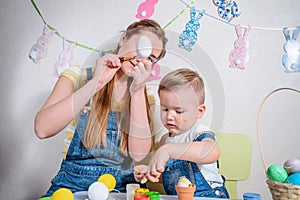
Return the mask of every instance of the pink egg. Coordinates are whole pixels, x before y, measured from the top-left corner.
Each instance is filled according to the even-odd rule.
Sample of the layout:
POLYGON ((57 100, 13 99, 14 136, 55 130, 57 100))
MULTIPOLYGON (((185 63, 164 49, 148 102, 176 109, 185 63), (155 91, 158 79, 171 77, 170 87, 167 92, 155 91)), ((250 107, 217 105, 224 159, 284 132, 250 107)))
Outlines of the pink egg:
POLYGON ((300 172, 300 160, 298 159, 291 159, 287 160, 284 164, 284 167, 287 171, 289 174, 294 173, 300 172))

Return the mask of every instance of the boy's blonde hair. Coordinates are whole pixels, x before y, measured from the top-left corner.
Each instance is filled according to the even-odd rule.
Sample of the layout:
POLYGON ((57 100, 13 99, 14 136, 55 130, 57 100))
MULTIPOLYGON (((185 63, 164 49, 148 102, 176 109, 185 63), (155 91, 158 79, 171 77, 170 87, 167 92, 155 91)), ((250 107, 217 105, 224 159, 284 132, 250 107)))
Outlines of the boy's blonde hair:
POLYGON ((204 84, 202 79, 197 72, 190 70, 192 69, 185 68, 181 68, 173 71, 164 76, 160 82, 158 90, 159 95, 161 90, 172 90, 180 88, 184 86, 190 86, 193 88, 197 98, 200 104, 203 104, 205 100, 205 91, 204 84))

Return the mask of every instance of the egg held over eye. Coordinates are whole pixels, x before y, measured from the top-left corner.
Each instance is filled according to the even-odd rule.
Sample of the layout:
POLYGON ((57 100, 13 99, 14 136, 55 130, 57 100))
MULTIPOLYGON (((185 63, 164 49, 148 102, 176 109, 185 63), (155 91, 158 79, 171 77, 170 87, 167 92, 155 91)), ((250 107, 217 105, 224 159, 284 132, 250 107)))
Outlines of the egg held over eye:
POLYGON ((150 56, 152 51, 152 45, 151 41, 147 36, 143 35, 138 39, 136 46, 137 53, 139 57, 141 57, 146 58, 150 56))

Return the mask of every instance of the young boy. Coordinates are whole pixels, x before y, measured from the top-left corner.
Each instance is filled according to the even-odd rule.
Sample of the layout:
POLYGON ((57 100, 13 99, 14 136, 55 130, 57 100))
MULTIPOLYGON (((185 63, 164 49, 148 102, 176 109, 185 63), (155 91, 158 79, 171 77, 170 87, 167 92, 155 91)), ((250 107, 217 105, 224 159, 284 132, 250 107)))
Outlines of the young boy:
POLYGON ((214 133, 210 132, 208 128, 200 123, 200 119, 203 115, 206 109, 204 102, 205 98, 204 83, 200 76, 195 72, 186 68, 173 71, 166 75, 161 81, 158 90, 160 101, 160 115, 162 123, 168 130, 168 133, 162 136, 158 150, 154 152, 148 166, 144 165, 139 165, 135 167, 135 179, 140 182, 144 182, 147 180, 157 183, 161 175, 165 191, 169 195, 176 195, 175 186, 180 176, 186 176, 192 183, 196 184, 196 190, 193 196, 198 196, 220 198, 228 198, 228 193, 224 186, 224 181, 222 177, 218 172, 217 160, 218 160, 220 153, 219 147, 215 141, 214 133))

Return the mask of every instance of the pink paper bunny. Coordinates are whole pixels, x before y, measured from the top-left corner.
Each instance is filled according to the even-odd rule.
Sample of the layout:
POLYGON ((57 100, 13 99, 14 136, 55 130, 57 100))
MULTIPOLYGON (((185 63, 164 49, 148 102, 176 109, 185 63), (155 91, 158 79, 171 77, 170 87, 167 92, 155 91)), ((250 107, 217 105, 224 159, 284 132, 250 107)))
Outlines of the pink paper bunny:
POLYGON ((48 26, 46 25, 44 25, 43 31, 43 35, 39 37, 37 41, 32 47, 29 53, 29 58, 35 63, 39 63, 41 59, 45 57, 47 52, 47 48, 49 45, 51 41, 51 37, 53 36, 55 32, 54 30, 50 30, 48 26))
POLYGON ((59 76, 61 72, 62 72, 71 66, 69 62, 70 62, 72 58, 72 51, 75 46, 75 43, 71 43, 66 40, 63 40, 63 51, 61 52, 59 56, 59 60, 55 63, 54 68, 54 76, 59 76))
POLYGON ((161 78, 160 75, 160 70, 161 72, 160 65, 158 63, 154 63, 154 65, 152 67, 151 74, 147 81, 150 82, 155 80, 159 80, 161 78))
POLYGON ((146 1, 140 4, 138 8, 138 10, 136 16, 137 18, 141 19, 145 19, 149 18, 153 15, 155 8, 155 4, 159 1, 157 0, 146 0, 146 1))
POLYGON ((249 59, 249 55, 247 50, 248 44, 247 37, 250 31, 251 27, 249 26, 246 28, 244 28, 245 30, 243 34, 243 29, 240 25, 236 25, 235 27, 236 33, 238 37, 236 41, 234 43, 234 48, 231 52, 229 56, 230 63, 229 67, 232 68, 244 69, 245 68, 244 65, 248 60, 249 59))

